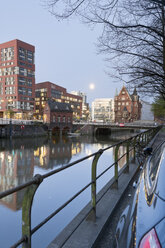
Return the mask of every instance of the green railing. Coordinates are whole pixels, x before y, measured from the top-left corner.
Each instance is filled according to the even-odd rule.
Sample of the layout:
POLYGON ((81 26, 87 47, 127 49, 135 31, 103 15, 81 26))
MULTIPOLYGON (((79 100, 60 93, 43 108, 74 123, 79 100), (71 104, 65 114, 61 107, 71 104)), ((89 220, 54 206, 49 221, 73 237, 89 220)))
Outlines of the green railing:
POLYGON ((118 167, 118 163, 120 159, 126 156, 126 168, 128 173, 129 171, 130 160, 134 160, 138 151, 140 147, 142 148, 146 146, 149 142, 156 134, 160 129, 162 127, 156 127, 141 133, 130 138, 126 140, 119 142, 116 144, 109 146, 94 153, 90 155, 84 157, 69 164, 62 168, 57 169, 43 175, 36 174, 30 181, 24 184, 20 185, 16 187, 0 193, 0 199, 9 195, 13 193, 21 190, 26 188, 23 200, 22 207, 22 235, 21 239, 16 242, 12 247, 18 247, 21 243, 23 248, 31 248, 31 238, 34 233, 38 230, 65 207, 74 199, 87 189, 87 188, 91 186, 91 207, 84 219, 90 214, 95 218, 96 216, 96 209, 98 201, 96 195, 97 180, 111 168, 114 167, 114 184, 116 188, 118 187, 119 173, 118 167), (93 156, 92 167, 92 177, 90 182, 61 206, 57 209, 40 223, 32 229, 31 226, 31 212, 33 200, 36 191, 41 183, 47 178, 81 162, 93 156), (100 157, 105 151, 111 149, 113 146, 115 149, 115 161, 99 175, 97 177, 97 164, 100 157), (126 153, 119 157, 118 156, 119 147, 125 145, 126 145, 126 153), (133 151, 133 157, 130 158, 130 152, 133 151))

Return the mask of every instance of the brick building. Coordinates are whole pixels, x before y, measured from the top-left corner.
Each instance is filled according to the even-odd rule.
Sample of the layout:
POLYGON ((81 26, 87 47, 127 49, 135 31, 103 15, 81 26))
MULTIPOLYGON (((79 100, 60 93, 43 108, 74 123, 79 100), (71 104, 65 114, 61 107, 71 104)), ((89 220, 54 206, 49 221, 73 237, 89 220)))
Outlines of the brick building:
POLYGON ((47 82, 37 83, 35 86, 35 96, 36 114, 36 118, 38 119, 42 119, 43 117, 43 111, 46 104, 49 99, 53 100, 57 102, 65 103, 69 103, 70 104, 73 111, 73 120, 80 119, 82 115, 82 98, 83 97, 68 93, 67 94, 66 88, 64 88, 48 81, 47 82))
POLYGON ((141 108, 142 106, 139 100, 139 97, 135 88, 133 93, 131 96, 128 92, 125 86, 123 86, 120 92, 116 97, 115 95, 115 103, 114 101, 115 107, 115 122, 120 122, 124 123, 128 122, 132 122, 140 119, 141 112, 141 108))
POLYGON ((34 59, 35 47, 29 44, 16 39, 11 41, 0 44, 0 117, 11 117, 19 119, 22 118, 27 119, 32 118, 34 110, 35 84, 35 68, 34 59))
POLYGON ((62 124, 71 124, 72 122, 73 112, 71 107, 70 104, 66 103, 62 103, 51 100, 48 100, 43 110, 43 121, 46 123, 51 124, 49 123, 62 124))

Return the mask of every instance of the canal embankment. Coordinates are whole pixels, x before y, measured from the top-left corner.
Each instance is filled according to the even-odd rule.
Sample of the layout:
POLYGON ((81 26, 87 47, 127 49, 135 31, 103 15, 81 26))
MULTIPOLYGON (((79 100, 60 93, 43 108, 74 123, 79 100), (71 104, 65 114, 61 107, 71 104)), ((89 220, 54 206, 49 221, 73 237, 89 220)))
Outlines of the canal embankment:
POLYGON ((10 124, 8 125, 4 125, 0 127, 0 138, 9 138, 28 137, 32 137, 43 136, 48 135, 48 131, 46 127, 43 125, 36 125, 38 124, 30 125, 26 125, 22 124, 18 125, 14 124, 10 124))

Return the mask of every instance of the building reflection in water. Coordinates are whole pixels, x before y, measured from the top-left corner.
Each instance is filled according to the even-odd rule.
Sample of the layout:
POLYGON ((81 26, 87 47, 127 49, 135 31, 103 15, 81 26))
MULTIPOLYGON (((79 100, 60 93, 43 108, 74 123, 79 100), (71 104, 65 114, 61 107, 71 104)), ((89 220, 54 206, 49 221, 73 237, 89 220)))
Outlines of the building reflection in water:
MULTIPOLYGON (((28 181, 33 177, 34 173, 34 166, 45 169, 39 172, 44 174, 46 170, 51 170, 58 166, 64 166, 70 162, 71 158, 81 153, 82 156, 88 155, 113 143, 108 139, 107 141, 104 136, 104 138, 84 137, 78 138, 58 137, 50 139, 43 137, 39 138, 30 138, 7 140, 0 140, 0 190, 1 192, 17 186, 24 183, 28 181)), ((2 204, 15 211, 21 208, 24 193, 24 189, 8 196, 0 200, 0 204, 2 204)), ((126 156, 119 161, 119 165, 121 168, 126 160, 126 156)), ((120 147, 119 154, 121 155, 126 151, 126 147, 120 147)))
MULTIPOLYGON (((34 164, 34 157, 31 152, 32 151, 26 150, 24 148, 24 146, 23 146, 16 150, 13 149, 9 151, 1 151, 0 154, 0 188, 1 192, 17 186, 26 182, 33 176, 34 164)), ((4 204, 4 205, 13 210, 17 210, 21 207, 23 195, 24 195, 24 190, 21 190, 6 197, 0 200, 0 203, 4 204)))
POLYGON ((46 169, 52 169, 56 166, 64 166, 64 165, 68 164, 71 159, 72 155, 75 154, 75 149, 73 148, 72 150, 72 145, 71 141, 67 140, 67 137, 62 137, 62 139, 61 139, 58 137, 57 137, 50 140, 48 140, 48 143, 43 145, 44 146, 39 147, 35 150, 34 151, 34 165, 46 169), (73 153, 72 152, 73 149, 73 153))
MULTIPOLYGON (((119 169, 121 169, 126 163, 126 155, 127 147, 125 146, 120 146, 118 152, 118 158, 122 157, 118 162, 119 169)), ((132 157, 133 159, 133 155, 134 151, 132 149, 129 153, 130 159, 132 157)), ((115 146, 113 149, 114 159, 115 161, 115 146)))
MULTIPOLYGON (((53 169, 57 166, 63 166, 69 163, 72 157, 73 156, 81 152, 81 145, 80 141, 73 142, 65 136, 61 140, 57 137, 50 140, 46 138, 34 139, 24 139, 23 142, 19 139, 10 141, 8 140, 1 140, 0 143, 0 191, 2 192, 22 184, 30 180, 33 176, 34 170, 34 166, 46 169, 53 169)), ((6 197, 0 200, 0 204, 2 204, 11 209, 15 211, 21 208, 24 192, 24 190, 21 190, 6 197)))
POLYGON ((34 151, 34 165, 46 169, 52 169, 57 166, 63 166, 69 163, 72 157, 77 154, 81 152, 81 145, 80 141, 75 143, 73 143, 71 139, 69 139, 66 137, 62 137, 61 139, 58 137, 53 137, 53 139, 52 140, 48 140, 48 143, 40 147, 39 147, 35 150, 34 151))

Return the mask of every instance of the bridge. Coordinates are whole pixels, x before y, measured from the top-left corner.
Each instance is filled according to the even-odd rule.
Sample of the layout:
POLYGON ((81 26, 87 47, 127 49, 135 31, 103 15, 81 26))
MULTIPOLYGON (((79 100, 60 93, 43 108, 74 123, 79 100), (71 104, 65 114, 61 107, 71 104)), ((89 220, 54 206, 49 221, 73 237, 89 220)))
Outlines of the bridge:
POLYGON ((139 123, 127 123, 121 124, 111 123, 89 122, 83 122, 79 123, 75 122, 71 123, 67 123, 59 122, 61 123, 54 122, 56 123, 53 122, 49 124, 45 123, 42 122, 44 121, 32 120, 23 120, 0 118, 0 137, 9 137, 14 136, 12 137, 24 136, 28 136, 28 132, 34 136, 39 135, 43 135, 49 133, 49 135, 56 134, 63 135, 61 134, 66 134, 70 132, 78 132, 82 135, 89 135, 94 136, 97 134, 109 134, 118 132, 123 131, 133 130, 148 129, 155 127, 155 123, 147 123, 143 122, 139 123))
POLYGON ((119 124, 113 123, 109 123, 91 122, 87 122, 89 123, 82 122, 80 123, 74 122, 73 125, 74 130, 79 130, 79 132, 83 135, 87 135, 106 134, 110 134, 113 132, 127 131, 130 130, 150 129, 156 126, 158 126, 153 122, 147 122, 123 123, 119 124))
POLYGON ((22 235, 12 247, 17 247, 21 244, 26 248, 30 248, 32 235, 38 231, 43 226, 76 198, 82 194, 86 189, 91 188, 91 201, 80 213, 49 246, 49 248, 58 247, 68 247, 77 248, 92 247, 96 242, 99 236, 100 236, 105 225, 112 213, 129 182, 140 166, 139 162, 141 161, 140 157, 142 149, 150 143, 159 131, 161 127, 155 127, 135 135, 128 139, 117 143, 96 152, 71 163, 65 166, 49 172, 43 175, 36 175, 29 181, 23 184, 0 193, 0 199, 10 195, 23 189, 26 189, 24 196, 22 206, 22 235), (91 181, 76 193, 62 205, 33 228, 31 226, 31 211, 36 191, 43 181, 50 177, 79 163, 88 159, 93 158, 91 166, 92 173, 91 177, 91 181), (97 175, 97 167, 98 161, 105 151, 107 151, 113 147, 115 150, 115 159, 114 163, 110 165, 101 174, 97 175), (97 194, 96 190, 98 179, 112 168, 114 169, 114 177, 110 179, 109 183, 97 194), (125 156, 126 160, 126 165, 119 171, 119 161, 125 156), (126 147, 126 152, 120 156, 118 152, 121 145, 126 147))

